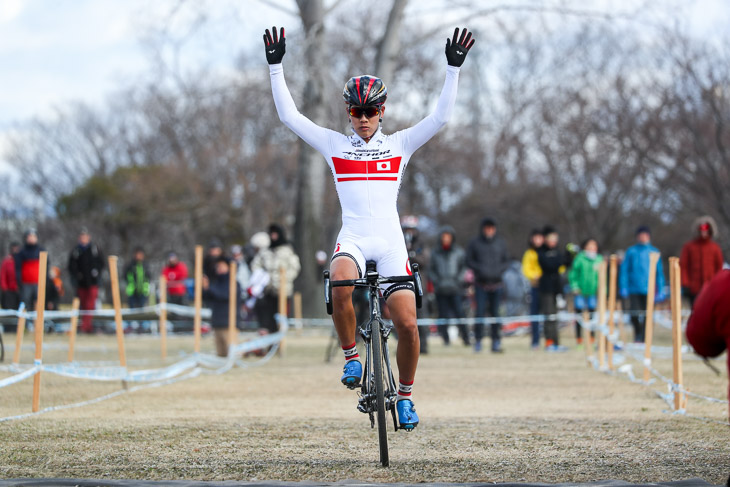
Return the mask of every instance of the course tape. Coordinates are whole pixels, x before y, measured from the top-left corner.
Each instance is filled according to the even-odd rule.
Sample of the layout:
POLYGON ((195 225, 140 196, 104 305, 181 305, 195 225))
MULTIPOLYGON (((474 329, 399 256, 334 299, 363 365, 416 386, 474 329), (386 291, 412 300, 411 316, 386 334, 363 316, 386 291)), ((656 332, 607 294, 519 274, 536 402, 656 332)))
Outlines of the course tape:
MULTIPOLYGON (((719 421, 698 416, 688 415, 684 408, 674 409, 674 394, 678 393, 683 396, 680 402, 685 403, 688 396, 714 403, 728 405, 729 401, 692 393, 662 374, 652 366, 651 360, 645 359, 644 355, 635 353, 639 349, 644 350, 643 344, 630 347, 619 340, 617 334, 609 334, 605 322, 600 324, 595 321, 585 322, 577 320, 580 325, 588 330, 599 329, 605 334, 611 347, 615 346, 620 350, 626 351, 627 354, 648 369, 650 373, 659 379, 667 385, 668 393, 663 393, 650 387, 654 381, 646 382, 635 377, 632 364, 625 364, 618 367, 617 372, 625 374, 631 382, 648 387, 667 403, 672 410, 667 412, 688 417, 706 422, 721 424, 726 426, 730 425, 730 421, 719 421)), ((590 361, 594 369, 609 372, 606 368, 601 369, 598 360, 591 356, 590 361)), ((619 354, 614 354, 614 363, 620 363, 625 359, 619 354), (615 359, 620 356, 620 360, 615 359)), ((682 353, 691 348, 682 346, 682 353)), ((662 347, 663 350, 667 348, 671 351, 672 347, 662 347)), ((652 355, 656 358, 653 353, 655 349, 652 345, 652 355)))

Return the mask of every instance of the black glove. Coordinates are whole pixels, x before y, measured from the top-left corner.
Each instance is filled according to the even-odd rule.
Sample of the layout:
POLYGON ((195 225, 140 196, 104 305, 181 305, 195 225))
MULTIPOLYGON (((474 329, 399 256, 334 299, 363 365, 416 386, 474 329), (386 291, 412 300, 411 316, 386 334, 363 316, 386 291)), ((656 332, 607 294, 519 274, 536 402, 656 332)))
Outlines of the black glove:
POLYGON ((277 30, 275 26, 272 28, 273 34, 273 39, 270 31, 267 28, 263 36, 265 47, 267 63, 272 64, 278 64, 282 62, 282 59, 285 53, 285 31, 283 27, 280 29, 280 33, 277 37, 277 30))
POLYGON ((472 35, 465 27, 462 31, 461 37, 457 40, 459 32, 459 28, 457 27, 454 32, 453 40, 447 38, 447 41, 445 50, 447 61, 450 66, 460 67, 463 63, 468 52, 476 40, 472 38, 472 35))

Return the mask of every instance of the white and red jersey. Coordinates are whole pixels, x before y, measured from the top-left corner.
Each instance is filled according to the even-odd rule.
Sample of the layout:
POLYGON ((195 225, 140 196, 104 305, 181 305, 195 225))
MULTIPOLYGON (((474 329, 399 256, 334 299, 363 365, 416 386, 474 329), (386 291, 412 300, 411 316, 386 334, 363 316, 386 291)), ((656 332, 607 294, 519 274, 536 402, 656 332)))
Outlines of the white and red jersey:
POLYGON ((397 199, 404 171, 412 154, 435 134, 447 121, 453 109, 457 91, 459 68, 448 66, 444 85, 434 112, 414 126, 386 136, 379 128, 368 143, 356 134, 346 135, 318 126, 298 111, 285 82, 282 64, 270 65, 270 75, 274 100, 279 117, 285 125, 324 156, 332 172, 341 205, 343 224, 334 254, 347 254, 356 261, 361 271, 364 270, 364 260, 376 260, 379 273, 386 276, 403 275, 406 271, 407 255, 397 209, 397 199))

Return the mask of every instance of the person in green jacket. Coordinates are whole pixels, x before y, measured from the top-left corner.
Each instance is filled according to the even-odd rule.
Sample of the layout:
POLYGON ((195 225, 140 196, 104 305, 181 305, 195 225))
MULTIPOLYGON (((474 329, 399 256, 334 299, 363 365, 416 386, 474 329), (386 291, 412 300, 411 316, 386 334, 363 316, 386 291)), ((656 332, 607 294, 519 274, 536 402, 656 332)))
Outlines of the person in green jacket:
MULTIPOLYGON (((598 252, 598 244, 595 239, 589 238, 583 242, 582 251, 575 257, 570 270, 568 278, 571 289, 574 294, 574 306, 576 313, 582 313, 583 311, 594 312, 597 306, 597 294, 599 277, 599 265, 603 262, 603 258, 598 252)), ((576 322, 576 339, 578 344, 582 344, 582 328, 580 323, 576 322)))
POLYGON ((150 275, 145 262, 145 252, 141 247, 137 247, 134 252, 134 256, 132 261, 125 270, 126 285, 126 292, 129 308, 140 308, 145 306, 149 303, 150 283, 150 275))

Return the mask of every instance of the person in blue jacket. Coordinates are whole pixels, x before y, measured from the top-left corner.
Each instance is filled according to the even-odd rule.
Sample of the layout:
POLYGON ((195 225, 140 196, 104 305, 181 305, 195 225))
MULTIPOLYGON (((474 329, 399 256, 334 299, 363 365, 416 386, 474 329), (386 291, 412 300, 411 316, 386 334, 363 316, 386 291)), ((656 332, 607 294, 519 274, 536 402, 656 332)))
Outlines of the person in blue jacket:
MULTIPOLYGON (((624 259, 620 266, 619 277, 619 296, 624 299, 628 298, 632 324, 635 331, 635 342, 644 342, 645 336, 645 317, 642 313, 646 311, 648 289, 650 253, 660 251, 650 244, 651 234, 648 226, 642 225, 637 228, 636 233, 637 243, 627 249, 624 259)), ((657 261, 655 301, 660 303, 666 299, 664 291, 665 283, 661 258, 657 261)))

